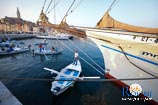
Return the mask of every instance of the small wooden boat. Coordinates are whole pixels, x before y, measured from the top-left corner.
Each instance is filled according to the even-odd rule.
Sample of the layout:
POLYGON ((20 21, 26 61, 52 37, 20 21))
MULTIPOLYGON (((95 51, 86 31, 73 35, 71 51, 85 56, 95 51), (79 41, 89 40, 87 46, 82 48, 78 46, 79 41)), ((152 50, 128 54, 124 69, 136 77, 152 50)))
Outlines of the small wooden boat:
POLYGON ((45 55, 43 56, 48 55, 56 55, 61 53, 63 51, 61 50, 57 50, 57 49, 53 47, 55 49, 51 50, 53 49, 48 49, 47 47, 48 43, 46 41, 46 39, 44 43, 37 43, 34 45, 38 46, 38 47, 38 49, 34 51, 34 54, 37 55, 45 55), (41 48, 39 48, 40 47, 41 45, 41 48))
POLYGON ((51 91, 54 95, 58 95, 62 93, 66 90, 67 90, 71 85, 72 87, 75 82, 74 80, 78 79, 80 75, 80 74, 82 71, 81 65, 79 60, 78 60, 76 65, 72 64, 74 63, 70 64, 64 68, 59 72, 56 71, 48 68, 44 68, 44 69, 52 72, 58 74, 55 79, 56 80, 60 80, 58 81, 53 81, 52 84, 51 91))
POLYGON ((46 39, 59 40, 65 40, 72 39, 74 37, 70 35, 55 35, 41 36, 40 35, 35 37, 41 39, 46 39))
POLYGON ((1 46, 0 52, 0 56, 10 55, 15 54, 23 53, 29 51, 28 47, 20 46, 23 44, 24 46, 24 43, 20 42, 19 45, 17 42, 11 41, 13 42, 8 41, 6 42, 4 42, 0 43, 0 48, 1 46), (12 49, 8 48, 13 44, 14 44, 14 47, 10 48, 12 49))
POLYGON ((58 95, 62 93, 68 89, 68 88, 73 86, 76 80, 92 79, 100 79, 100 77, 79 77, 82 71, 81 65, 79 60, 78 60, 76 65, 72 63, 73 64, 70 64, 64 68, 59 72, 55 70, 47 68, 43 68, 46 70, 51 71, 49 72, 57 74, 56 78, 55 76, 55 81, 52 82, 51 92, 55 95, 58 95))
POLYGON ((62 53, 61 49, 60 51, 45 50, 41 50, 43 51, 38 50, 33 53, 36 55, 56 55, 62 53))
POLYGON ((29 51, 29 49, 27 48, 13 48, 13 51, 0 51, 0 56, 10 55, 22 53, 29 51))

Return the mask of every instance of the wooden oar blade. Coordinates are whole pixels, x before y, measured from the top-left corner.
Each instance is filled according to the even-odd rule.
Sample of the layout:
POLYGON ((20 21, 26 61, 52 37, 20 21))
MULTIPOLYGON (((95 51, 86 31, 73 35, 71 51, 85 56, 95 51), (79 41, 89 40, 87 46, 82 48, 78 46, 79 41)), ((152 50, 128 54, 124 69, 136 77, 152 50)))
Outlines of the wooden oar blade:
POLYGON ((59 74, 59 72, 52 69, 46 68, 42 68, 48 71, 50 71, 54 73, 59 74))
POLYGON ((100 77, 79 77, 82 79, 100 79, 100 77))

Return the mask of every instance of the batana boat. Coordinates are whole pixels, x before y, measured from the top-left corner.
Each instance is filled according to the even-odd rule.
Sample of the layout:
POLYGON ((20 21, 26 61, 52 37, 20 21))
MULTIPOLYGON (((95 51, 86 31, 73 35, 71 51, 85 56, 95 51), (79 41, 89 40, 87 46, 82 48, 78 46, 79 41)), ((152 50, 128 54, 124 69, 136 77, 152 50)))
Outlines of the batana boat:
POLYGON ((15 44, 14 42, 15 46, 11 48, 9 48, 10 44, 12 44, 12 43, 4 42, 5 43, 0 43, 0 48, 1 46, 0 52, 0 56, 10 55, 15 54, 23 53, 28 51, 30 50, 26 47, 21 47, 17 44, 15 44))
POLYGON ((80 80, 87 79, 98 79, 101 77, 79 77, 82 71, 82 69, 80 61, 78 60, 76 65, 75 65, 72 63, 67 66, 64 68, 59 72, 52 69, 46 68, 44 68, 44 69, 56 74, 57 74, 56 79, 55 77, 55 81, 52 82, 51 92, 55 95, 58 95, 62 93, 68 89, 69 87, 74 86, 72 85, 76 82, 74 81, 80 79, 80 80))
POLYGON ((45 68, 44 69, 52 72, 57 74, 56 78, 54 79, 56 80, 60 80, 58 81, 53 81, 52 84, 51 90, 54 95, 58 95, 62 93, 66 90, 71 86, 73 86, 73 85, 75 81, 73 80, 76 80, 80 75, 80 74, 82 71, 81 65, 79 60, 78 59, 77 64, 78 65, 70 64, 64 68, 59 72, 56 71, 51 69, 45 68))
POLYGON ((7 51, 3 52, 5 51, 0 51, 0 56, 7 55, 17 54, 22 53, 29 51, 29 49, 27 48, 14 48, 14 50, 12 51, 7 52, 9 51, 7 51))
POLYGON ((49 35, 45 36, 47 35, 43 36, 36 36, 36 38, 43 39, 47 39, 60 40, 67 40, 72 38, 74 37, 70 35, 66 35, 62 34, 63 35, 49 35))
POLYGON ((41 48, 39 48, 36 50, 34 52, 35 55, 56 55, 61 53, 63 51, 61 50, 57 50, 55 47, 52 51, 52 49, 47 49, 47 47, 48 43, 44 42, 46 43, 38 43, 34 44, 37 46, 41 46, 41 48))
POLYGON ((61 53, 62 51, 61 50, 59 51, 46 50, 41 50, 43 51, 37 50, 34 52, 36 55, 56 55, 61 53))

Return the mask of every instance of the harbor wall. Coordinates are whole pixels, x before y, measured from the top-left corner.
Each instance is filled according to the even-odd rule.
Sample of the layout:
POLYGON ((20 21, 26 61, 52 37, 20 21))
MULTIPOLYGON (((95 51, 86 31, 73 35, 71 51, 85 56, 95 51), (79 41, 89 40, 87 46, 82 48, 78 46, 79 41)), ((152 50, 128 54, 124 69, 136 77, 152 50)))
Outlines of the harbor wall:
POLYGON ((2 82, 0 82, 0 105, 22 105, 22 103, 12 94, 2 82))
POLYGON ((25 39, 34 38, 38 35, 36 34, 0 34, 0 38, 2 39, 3 38, 7 38, 11 40, 16 40, 25 39))

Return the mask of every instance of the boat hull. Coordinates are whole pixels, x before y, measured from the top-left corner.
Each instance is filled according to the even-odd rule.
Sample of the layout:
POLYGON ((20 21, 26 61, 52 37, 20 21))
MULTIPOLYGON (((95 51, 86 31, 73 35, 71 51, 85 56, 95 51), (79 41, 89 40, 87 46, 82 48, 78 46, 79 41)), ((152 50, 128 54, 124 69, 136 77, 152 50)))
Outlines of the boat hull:
POLYGON ((36 38, 42 39, 46 39, 59 40, 66 40, 74 38, 71 36, 36 36, 36 38))
POLYGON ((62 53, 62 51, 52 52, 51 50, 46 52, 35 51, 34 54, 37 55, 57 55, 62 53))
POLYGON ((57 96, 63 93, 71 87, 75 82, 73 82, 70 84, 71 85, 64 88, 59 92, 58 93, 52 92, 53 95, 57 96))
POLYGON ((63 69, 62 69, 60 73, 62 74, 58 74, 56 78, 54 79, 57 81, 53 81, 52 84, 51 90, 53 95, 59 95, 64 92, 70 87, 72 87, 75 82, 76 78, 77 80, 80 75, 82 71, 80 62, 78 60, 77 65, 71 64, 67 66, 63 69), (62 75, 63 73, 64 75, 64 76, 62 75))
MULTIPOLYGON (((116 38, 120 36, 119 35, 115 38, 116 37, 112 36, 114 38, 108 37, 110 36, 106 37, 106 33, 102 33, 102 35, 98 34, 99 33, 92 32, 88 33, 87 31, 88 36, 98 47, 102 53, 104 59, 105 69, 106 67, 105 73, 105 77, 111 79, 124 79, 137 78, 135 79, 144 78, 153 78, 158 77, 158 59, 155 57, 150 56, 153 55, 158 55, 157 49, 158 45, 154 43, 145 43, 127 40, 116 38), (144 56, 142 52, 146 53, 144 54, 144 56), (116 40, 117 42, 117 43, 115 42, 116 40)), ((150 91, 151 89, 152 95, 152 100, 148 102, 151 103, 155 103, 153 104, 157 105, 158 100, 157 87, 158 82, 157 79, 154 79, 150 80, 146 80, 122 81, 115 81, 115 82, 118 86, 122 88, 127 86, 128 87, 132 84, 136 83, 142 86, 143 87, 143 91, 150 91)))
POLYGON ((24 49, 17 51, 5 52, 0 52, 0 56, 5 56, 17 54, 22 53, 24 53, 30 50, 28 49, 24 49))

